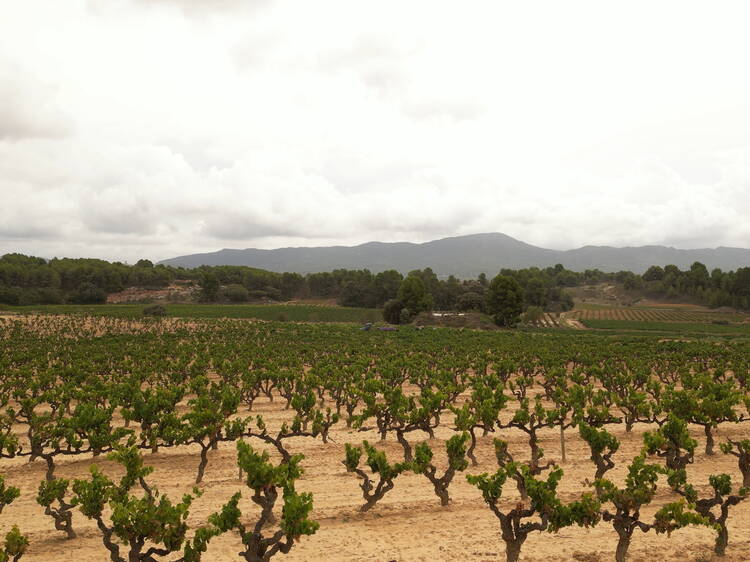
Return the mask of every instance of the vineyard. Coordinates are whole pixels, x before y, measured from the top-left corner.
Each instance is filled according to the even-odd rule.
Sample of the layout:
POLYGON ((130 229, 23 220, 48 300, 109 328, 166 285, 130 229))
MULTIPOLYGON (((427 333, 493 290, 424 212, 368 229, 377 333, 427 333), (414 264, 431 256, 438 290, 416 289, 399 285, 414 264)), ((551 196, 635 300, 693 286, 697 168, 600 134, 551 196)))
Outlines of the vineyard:
POLYGON ((744 318, 737 314, 731 314, 690 310, 645 308, 602 308, 600 309, 574 310, 571 315, 583 321, 590 320, 609 320, 639 322, 664 322, 687 323, 710 323, 716 321, 735 322, 744 318))
POLYGON ((364 331, 353 325, 250 321, 239 319, 158 319, 43 315, 0 317, 0 467, 0 560, 198 561, 261 560, 651 560, 656 550, 664 560, 750 560, 750 425, 750 347, 745 339, 668 339, 646 336, 610 336, 570 330, 526 332, 403 328, 397 331, 364 331))
MULTIPOLYGON (((271 321, 324 322, 373 322, 381 318, 381 311, 365 308, 294 304, 242 304, 238 305, 184 304, 167 304, 163 306, 169 316, 197 318, 248 318, 271 321)), ((108 305, 50 305, 16 306, 0 305, 0 315, 4 311, 15 314, 40 314, 102 316, 121 318, 142 318, 144 305, 140 304, 110 304, 108 305)))

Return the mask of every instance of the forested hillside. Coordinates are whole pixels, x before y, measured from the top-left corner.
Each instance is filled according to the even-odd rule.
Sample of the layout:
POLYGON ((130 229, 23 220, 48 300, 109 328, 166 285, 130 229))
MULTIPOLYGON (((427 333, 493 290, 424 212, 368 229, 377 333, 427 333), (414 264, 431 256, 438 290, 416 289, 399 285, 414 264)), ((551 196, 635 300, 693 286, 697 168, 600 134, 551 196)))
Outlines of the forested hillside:
MULTIPOLYGON (((337 270, 303 275, 298 273, 278 273, 245 266, 203 266, 192 269, 156 264, 144 259, 132 265, 95 259, 46 259, 19 254, 6 254, 0 258, 0 303, 14 305, 75 303, 80 304, 104 303, 109 295, 130 287, 165 288, 177 283, 195 285, 194 300, 206 302, 275 302, 309 298, 334 300, 341 306, 379 308, 397 297, 405 278, 417 277, 430 299, 429 308, 439 310, 484 310, 486 288, 498 271, 487 271, 474 278, 442 277, 430 267, 410 270, 406 276, 393 269, 374 273, 369 270, 337 270)), ((560 264, 548 268, 501 269, 500 273, 517 281, 523 292, 523 309, 532 306, 556 312, 571 309, 573 302, 564 289, 606 282, 614 283, 637 296, 649 296, 660 299, 688 301, 713 307, 728 306, 740 309, 750 309, 750 267, 739 268, 735 271, 709 270, 703 263, 695 262, 685 271, 674 265, 649 267, 643 275, 627 271, 606 273, 596 269, 579 272, 567 269, 560 264)))

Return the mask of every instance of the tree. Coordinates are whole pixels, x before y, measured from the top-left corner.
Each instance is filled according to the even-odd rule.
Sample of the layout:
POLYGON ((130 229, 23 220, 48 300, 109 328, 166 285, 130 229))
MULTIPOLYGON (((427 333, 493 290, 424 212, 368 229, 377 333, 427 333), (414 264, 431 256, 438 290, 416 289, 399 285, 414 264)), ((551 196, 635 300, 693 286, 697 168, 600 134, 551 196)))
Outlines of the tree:
POLYGON ((215 273, 210 270, 202 275, 198 285, 201 287, 200 298, 203 301, 212 302, 217 300, 220 286, 219 280, 215 273))
POLYGON ((647 271, 641 276, 644 281, 659 281, 663 279, 665 273, 663 268, 654 264, 653 266, 649 267, 647 271))
POLYGON ((73 303, 80 304, 101 304, 106 302, 107 295, 105 291, 91 282, 83 282, 78 287, 75 293, 72 294, 70 299, 73 303))
POLYGON ((502 275, 498 275, 492 279, 486 294, 486 308, 488 313, 492 316, 494 321, 498 326, 511 327, 518 323, 523 309, 524 296, 522 288, 515 279, 502 275))
POLYGON ((484 299, 481 294, 473 291, 468 291, 458 297, 456 308, 461 311, 481 311, 484 306, 484 299))
POLYGON ((433 303, 432 296, 428 293, 422 280, 415 275, 408 275, 402 282, 398 291, 398 300, 403 303, 403 307, 408 309, 414 317, 422 311, 431 310, 433 303))
POLYGON ((376 274, 374 280, 374 284, 376 299, 375 305, 380 306, 397 296, 403 277, 397 270, 388 270, 376 274))
POLYGON ((525 302, 527 306, 534 306, 542 308, 546 305, 546 289, 544 285, 544 281, 538 277, 533 277, 527 281, 524 292, 525 302))

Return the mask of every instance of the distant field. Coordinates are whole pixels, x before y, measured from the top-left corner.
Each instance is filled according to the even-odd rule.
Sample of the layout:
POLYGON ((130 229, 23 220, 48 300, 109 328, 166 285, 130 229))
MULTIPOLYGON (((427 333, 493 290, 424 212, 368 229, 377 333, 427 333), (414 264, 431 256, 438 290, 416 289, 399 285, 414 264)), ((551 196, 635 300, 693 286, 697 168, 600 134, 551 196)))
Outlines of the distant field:
POLYGON ((647 321, 612 320, 582 319, 582 324, 588 328, 599 330, 624 331, 642 331, 671 333, 718 334, 750 336, 750 324, 732 324, 724 325, 705 322, 669 322, 647 321))
POLYGON ((715 312, 711 311, 689 310, 676 308, 672 309, 640 308, 619 308, 594 307, 590 308, 573 310, 569 315, 584 322, 592 320, 601 321, 620 321, 654 323, 664 322, 669 323, 710 323, 715 321, 740 322, 749 317, 739 314, 715 312))
MULTIPOLYGON (((265 320, 279 320, 309 322, 372 322, 381 320, 381 311, 374 309, 309 305, 221 305, 199 304, 166 304, 168 316, 175 317, 198 318, 251 318, 265 320)), ((45 305, 23 306, 0 306, 0 311, 16 312, 26 314, 40 313, 45 314, 81 314, 95 316, 107 316, 125 318, 141 317, 145 304, 107 304, 105 305, 45 305)))

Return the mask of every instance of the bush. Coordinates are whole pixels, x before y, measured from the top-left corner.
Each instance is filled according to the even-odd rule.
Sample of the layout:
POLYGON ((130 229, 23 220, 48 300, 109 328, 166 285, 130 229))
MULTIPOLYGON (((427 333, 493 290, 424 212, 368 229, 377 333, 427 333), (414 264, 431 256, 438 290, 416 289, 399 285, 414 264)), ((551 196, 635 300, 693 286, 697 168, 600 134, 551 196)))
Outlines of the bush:
POLYGON ((457 303, 458 310, 463 311, 482 311, 484 307, 484 297, 480 294, 476 292, 470 291, 459 296, 457 303))
POLYGON ((409 324, 412 320, 414 316, 411 311, 407 308, 401 308, 399 315, 399 324, 409 324))
POLYGON ((262 289, 253 289, 248 292, 248 297, 254 299, 260 300, 267 299, 278 301, 281 299, 281 292, 277 289, 271 286, 267 286, 262 289))
POLYGON ((222 296, 226 299, 232 302, 246 302, 249 297, 249 292, 244 286, 237 284, 233 284, 225 287, 222 291, 222 296))
POLYGON ((156 303, 155 305, 151 305, 144 308, 142 312, 144 316, 162 317, 167 315, 167 311, 165 307, 156 303))
POLYGON ((529 306, 523 316, 523 320, 527 323, 534 324, 538 323, 544 317, 544 312, 542 308, 538 306, 529 306))
POLYGON ((404 307, 403 302, 397 299, 391 299, 385 303, 384 307, 382 312, 384 321, 390 324, 399 324, 401 315, 401 312, 404 307))

